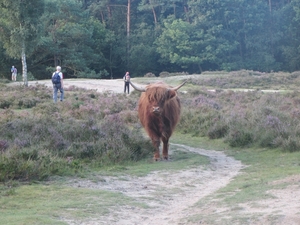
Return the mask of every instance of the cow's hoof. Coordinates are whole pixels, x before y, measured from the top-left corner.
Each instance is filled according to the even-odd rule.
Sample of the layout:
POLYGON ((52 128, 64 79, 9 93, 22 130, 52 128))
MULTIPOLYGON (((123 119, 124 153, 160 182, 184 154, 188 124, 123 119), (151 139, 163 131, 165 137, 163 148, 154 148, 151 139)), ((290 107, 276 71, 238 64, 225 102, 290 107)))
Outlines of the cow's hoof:
POLYGON ((164 160, 168 161, 168 156, 164 156, 163 159, 164 160))

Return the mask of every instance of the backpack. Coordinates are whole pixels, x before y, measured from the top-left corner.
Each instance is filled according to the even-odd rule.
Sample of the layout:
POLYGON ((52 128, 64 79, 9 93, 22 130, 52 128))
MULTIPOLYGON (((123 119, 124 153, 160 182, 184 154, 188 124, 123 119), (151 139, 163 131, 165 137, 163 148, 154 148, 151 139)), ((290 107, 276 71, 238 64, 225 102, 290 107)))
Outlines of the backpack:
POLYGON ((60 78, 59 73, 55 73, 52 77, 52 83, 55 84, 60 84, 61 82, 61 76, 60 78))

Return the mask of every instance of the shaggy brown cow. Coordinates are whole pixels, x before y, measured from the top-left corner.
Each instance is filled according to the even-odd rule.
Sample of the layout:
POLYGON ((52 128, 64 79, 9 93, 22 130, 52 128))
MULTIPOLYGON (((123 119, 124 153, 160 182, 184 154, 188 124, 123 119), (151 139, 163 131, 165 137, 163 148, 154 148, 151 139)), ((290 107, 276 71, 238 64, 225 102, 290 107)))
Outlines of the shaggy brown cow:
POLYGON ((162 82, 155 83, 147 85, 145 88, 139 88, 131 82, 130 83, 133 88, 138 91, 142 92, 139 100, 138 113, 141 124, 142 124, 152 141, 152 143, 155 149, 154 157, 155 161, 160 159, 159 147, 162 140, 163 144, 163 152, 162 150, 163 159, 168 159, 168 155, 169 139, 174 131, 175 127, 179 120, 181 108, 180 101, 177 95, 177 90, 184 85, 186 81, 178 86, 174 88, 162 82))

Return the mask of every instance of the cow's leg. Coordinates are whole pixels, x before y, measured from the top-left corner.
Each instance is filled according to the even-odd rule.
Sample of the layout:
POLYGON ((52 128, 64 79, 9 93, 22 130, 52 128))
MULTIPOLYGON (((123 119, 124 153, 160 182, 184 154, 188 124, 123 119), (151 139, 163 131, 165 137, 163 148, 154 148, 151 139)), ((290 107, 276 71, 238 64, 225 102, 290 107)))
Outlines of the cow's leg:
POLYGON ((154 160, 156 161, 160 160, 160 154, 159 150, 160 144, 160 139, 156 138, 152 138, 152 143, 155 149, 154 156, 154 160))
POLYGON ((163 149, 162 153, 163 155, 163 159, 168 160, 168 156, 169 142, 169 138, 164 137, 162 138, 163 144, 163 149))

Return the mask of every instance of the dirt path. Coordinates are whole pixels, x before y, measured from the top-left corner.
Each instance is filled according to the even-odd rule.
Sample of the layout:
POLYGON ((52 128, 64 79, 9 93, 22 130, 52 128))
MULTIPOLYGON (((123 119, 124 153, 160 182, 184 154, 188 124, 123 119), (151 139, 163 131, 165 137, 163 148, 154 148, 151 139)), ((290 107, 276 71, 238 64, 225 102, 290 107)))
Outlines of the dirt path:
POLYGON ((195 213, 193 205, 203 198, 213 193, 222 187, 226 186, 239 172, 243 166, 239 161, 227 156, 223 153, 218 151, 211 151, 189 147, 182 145, 172 145, 183 151, 191 151, 208 157, 211 163, 206 169, 201 166, 192 169, 174 172, 167 172, 151 173, 145 177, 103 177, 99 178, 100 182, 81 180, 70 180, 68 184, 80 188, 86 188, 107 190, 115 192, 120 192, 128 196, 135 198, 139 202, 147 204, 150 207, 146 209, 141 208, 125 207, 120 208, 116 206, 107 217, 99 218, 94 218, 89 221, 68 221, 69 224, 76 225, 83 224, 87 225, 106 224, 131 225, 142 225, 186 224, 185 218, 195 213))
MULTIPOLYGON (((67 89, 73 86, 89 89, 95 90, 99 92, 107 92, 123 93, 124 91, 124 81, 121 79, 92 79, 64 79, 64 88, 67 89)), ((29 81, 28 84, 29 86, 38 84, 42 84, 52 88, 52 84, 50 78, 49 80, 29 81)), ((24 83, 20 82, 17 82, 13 83, 8 84, 10 85, 21 85, 24 83)))

